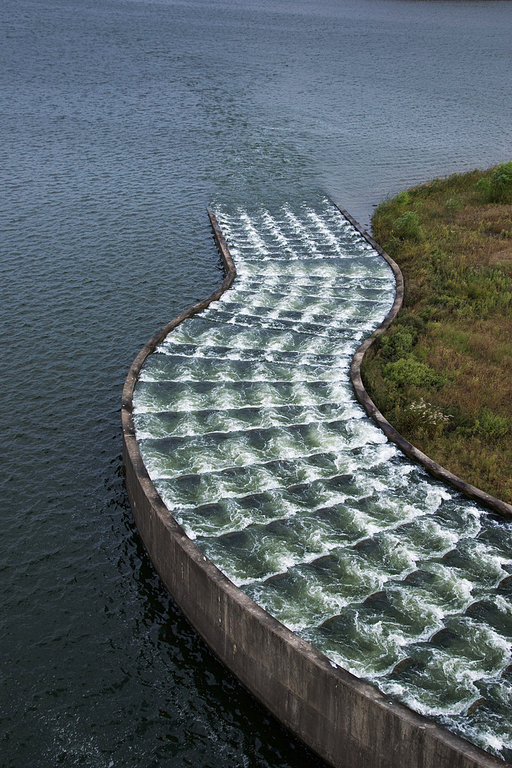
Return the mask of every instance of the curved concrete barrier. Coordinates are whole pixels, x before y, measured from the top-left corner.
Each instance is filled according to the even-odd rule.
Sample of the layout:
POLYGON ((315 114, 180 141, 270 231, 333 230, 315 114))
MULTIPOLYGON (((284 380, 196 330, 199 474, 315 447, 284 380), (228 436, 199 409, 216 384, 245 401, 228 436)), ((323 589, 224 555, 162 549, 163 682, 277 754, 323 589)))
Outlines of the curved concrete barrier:
POLYGON ((333 663, 258 606, 217 569, 186 535, 168 510, 155 488, 144 465, 137 443, 132 415, 134 388, 146 357, 173 328, 220 297, 233 281, 235 274, 234 266, 213 214, 208 212, 227 272, 226 279, 212 296, 184 313, 160 330, 141 351, 132 365, 125 384, 122 403, 123 447, 127 488, 135 520, 144 544, 163 582, 187 618, 219 658, 275 717, 330 765, 336 768, 495 768, 503 763, 386 696, 333 663))

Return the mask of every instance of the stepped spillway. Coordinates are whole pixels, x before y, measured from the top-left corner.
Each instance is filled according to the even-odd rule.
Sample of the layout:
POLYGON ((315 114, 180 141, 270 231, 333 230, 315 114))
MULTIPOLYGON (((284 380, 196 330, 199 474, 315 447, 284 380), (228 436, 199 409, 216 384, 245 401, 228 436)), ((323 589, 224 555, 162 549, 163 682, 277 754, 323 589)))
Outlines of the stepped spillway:
POLYGON ((483 748, 508 760, 512 754, 510 643, 512 636, 512 526, 432 478, 399 452, 365 414, 354 397, 349 378, 350 361, 359 344, 384 319, 394 300, 394 277, 386 262, 327 200, 315 207, 252 212, 217 210, 217 217, 237 267, 237 280, 221 299, 175 328, 146 360, 134 393, 134 417, 137 439, 145 466, 166 507, 208 558, 257 604, 340 666, 483 748))

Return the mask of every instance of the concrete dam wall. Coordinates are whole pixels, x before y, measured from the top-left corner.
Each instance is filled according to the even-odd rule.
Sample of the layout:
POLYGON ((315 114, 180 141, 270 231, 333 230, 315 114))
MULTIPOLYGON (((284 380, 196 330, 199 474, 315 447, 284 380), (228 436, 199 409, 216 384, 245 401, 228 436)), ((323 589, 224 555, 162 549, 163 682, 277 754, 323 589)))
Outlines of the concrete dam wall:
MULTIPOLYGON (((161 496, 175 491, 178 480, 185 487, 196 484, 194 469, 176 479, 167 472, 158 488, 149 473, 157 450, 149 438, 149 452, 142 458, 139 438, 147 424, 134 421, 134 393, 147 359, 182 322, 197 316, 222 296, 235 279, 235 265, 213 212, 209 215, 226 270, 226 279, 212 296, 176 318, 153 337, 134 361, 125 384, 122 403, 123 445, 127 487, 138 531, 163 582, 188 619, 218 657, 272 714, 329 764, 338 768, 404 768, 469 768, 497 766, 505 763, 400 703, 353 674, 291 630, 250 597, 251 589, 242 590, 213 563, 206 546, 200 548, 190 536, 190 521, 180 525, 161 496)), ((326 409, 327 382, 311 382, 306 395, 292 407, 301 410, 302 425, 306 408, 326 409)), ((147 388, 151 396, 184 397, 179 384, 159 387, 161 380, 152 379, 147 388)), ((289 312, 285 322, 301 322, 300 332, 310 340, 318 335, 318 314, 308 314, 310 327, 289 312)), ((393 319, 401 303, 400 275, 392 264, 397 281, 396 297, 375 334, 381 332, 393 319)), ((195 390, 210 421, 218 416, 210 401, 210 390, 203 380, 195 390)), ((183 439, 165 436, 168 450, 177 454, 183 451, 183 439)), ((308 366, 328 365, 318 350, 309 349, 308 366)), ((273 383, 284 399, 296 396, 296 386, 273 383)), ((255 398, 260 396, 254 387, 236 386, 230 381, 231 390, 255 398)), ((270 330, 288 338, 289 328, 285 325, 277 328, 274 316, 267 321, 270 330)), ((258 488, 249 500, 261 506, 270 491, 258 488)), ((286 355, 297 354, 281 346, 271 364, 282 365, 286 355)), ((317 451, 308 453, 309 468, 327 460, 317 451)), ((212 437, 207 448, 213 457, 221 444, 212 437)), ((220 354, 219 339, 209 334, 208 345, 216 341, 215 354, 220 354)), ((351 376, 357 390, 358 356, 351 376)), ((308 277, 317 281, 319 293, 324 279, 315 273, 308 277)), ((215 470, 225 478, 227 470, 221 462, 215 470)), ((178 424, 177 410, 172 410, 172 424, 178 424)), ((245 408, 235 418, 249 418, 245 408)), ((265 432, 266 441, 274 440, 274 433, 265 432)), ((330 328, 325 338, 329 340, 337 329, 330 328)), ((203 513, 211 513, 210 505, 202 504, 203 513)), ((477 489, 459 488, 471 496, 477 489)), ((355 547, 369 540, 359 536, 355 547)), ((372 588, 371 600, 382 593, 372 588)), ((274 574, 263 583, 276 583, 274 574)), ((186 406, 179 417, 188 418, 186 406)), ((380 414, 373 412, 372 416, 379 422, 380 414)), ((287 485, 288 492, 298 486, 287 485)), ((364 390, 357 393, 364 400, 364 390)), ((266 472, 271 462, 264 463, 266 472)), ((372 248, 379 248, 369 239, 372 248)))

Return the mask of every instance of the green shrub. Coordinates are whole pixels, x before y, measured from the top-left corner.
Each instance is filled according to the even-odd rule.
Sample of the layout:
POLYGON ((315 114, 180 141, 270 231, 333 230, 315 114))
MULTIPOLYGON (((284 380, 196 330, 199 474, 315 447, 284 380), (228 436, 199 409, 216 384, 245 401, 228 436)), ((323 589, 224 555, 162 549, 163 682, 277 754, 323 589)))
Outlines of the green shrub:
POLYGON ((424 386, 430 386, 439 388, 446 383, 446 378, 438 374, 427 365, 410 356, 386 364, 383 368, 383 374, 384 378, 398 386, 405 386, 410 385, 419 387, 424 386))
POLYGON ((415 341, 415 337, 412 333, 405 330, 399 330, 394 333, 383 337, 381 340, 381 345, 382 355, 389 360, 396 360, 406 356, 411 352, 415 341))
POLYGON ((512 161, 498 165, 491 174, 490 185, 490 191, 489 198, 491 203, 500 203, 504 204, 512 202, 512 161))
POLYGON ((480 194, 483 200, 487 202, 489 198, 491 185, 491 181, 489 177, 482 177, 474 186, 480 194))
POLYGON ((413 333, 416 341, 419 336, 425 333, 427 329, 425 321, 418 315, 403 309, 402 308, 395 322, 396 325, 405 327, 413 333))
POLYGON ((408 192, 404 190, 405 191, 401 191, 396 195, 395 200, 395 202, 400 206, 404 206, 408 204, 410 199, 409 197, 409 193, 408 192))
POLYGON ((401 240, 407 239, 415 241, 422 241, 424 238, 424 234, 422 229, 419 224, 419 217, 417 212, 412 211, 408 211, 394 221, 393 228, 393 233, 397 235, 401 240))
POLYGON ((511 424, 510 420, 500 416, 485 408, 481 409, 478 420, 475 421, 475 432, 482 435, 490 437, 495 439, 503 437, 509 433, 511 428, 511 424))

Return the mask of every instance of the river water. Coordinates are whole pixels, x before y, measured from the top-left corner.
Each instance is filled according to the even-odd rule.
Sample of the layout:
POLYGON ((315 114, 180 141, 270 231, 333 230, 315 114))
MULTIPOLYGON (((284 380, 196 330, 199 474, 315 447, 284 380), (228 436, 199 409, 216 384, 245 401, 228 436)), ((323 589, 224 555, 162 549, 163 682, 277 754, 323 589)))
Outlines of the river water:
POLYGON ((209 204, 273 210, 287 203, 293 211, 329 196, 367 226, 373 205, 389 192, 441 175, 510 160, 510 6, 501 0, 442 2, 371 0, 301 2, 155 2, 91 0, 4 0, 0 9, 2 43, 0 47, 2 200, 0 222, 3 359, 2 416, 2 682, 0 746, 4 766, 269 766, 312 766, 313 757, 275 724, 222 668, 184 621, 156 577, 134 529, 122 479, 120 405, 122 383, 135 354, 156 329, 217 286, 222 272, 204 208, 209 204))

